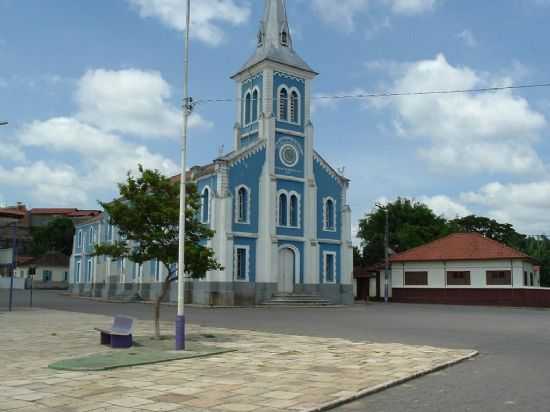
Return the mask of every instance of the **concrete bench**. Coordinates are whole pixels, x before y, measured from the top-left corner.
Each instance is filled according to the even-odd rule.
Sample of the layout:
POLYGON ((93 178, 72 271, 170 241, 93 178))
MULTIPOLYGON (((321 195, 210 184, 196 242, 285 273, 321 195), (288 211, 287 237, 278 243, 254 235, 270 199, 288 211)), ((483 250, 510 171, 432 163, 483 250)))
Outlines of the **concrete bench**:
POLYGON ((94 328, 101 333, 100 342, 103 345, 109 345, 113 348, 130 348, 133 343, 133 339, 132 335, 133 333, 134 319, 126 316, 116 315, 113 320, 113 323, 110 329, 104 329, 94 328))

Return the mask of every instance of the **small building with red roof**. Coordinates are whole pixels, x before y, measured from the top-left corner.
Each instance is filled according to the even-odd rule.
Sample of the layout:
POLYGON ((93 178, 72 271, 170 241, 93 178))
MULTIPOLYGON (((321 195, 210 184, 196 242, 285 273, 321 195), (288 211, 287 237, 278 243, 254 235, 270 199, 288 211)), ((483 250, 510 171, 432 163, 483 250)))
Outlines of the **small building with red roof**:
MULTIPOLYGON (((395 255, 391 257, 392 268, 391 273, 392 297, 394 301, 432 303, 517 304, 509 300, 514 294, 509 291, 540 288, 540 273, 533 258, 515 249, 477 233, 456 233, 395 255)), ((524 306, 518 302, 517 306, 524 306)))

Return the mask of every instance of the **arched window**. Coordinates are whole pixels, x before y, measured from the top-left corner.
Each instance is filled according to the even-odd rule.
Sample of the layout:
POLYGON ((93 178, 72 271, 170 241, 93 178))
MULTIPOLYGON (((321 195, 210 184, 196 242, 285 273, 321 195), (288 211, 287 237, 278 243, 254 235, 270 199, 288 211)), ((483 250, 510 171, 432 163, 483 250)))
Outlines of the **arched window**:
POLYGON ((204 187, 202 194, 201 205, 201 222, 207 224, 205 223, 209 223, 210 205, 210 191, 208 187, 204 187))
POLYGON ((297 195, 293 194, 292 194, 290 198, 290 226, 293 227, 299 227, 299 215, 298 211, 299 205, 299 200, 297 195))
POLYGON ((236 210, 236 223, 249 223, 249 204, 250 196, 249 189, 244 186, 242 186, 237 189, 236 210))
POLYGON ((258 120, 259 102, 259 94, 257 89, 255 89, 252 96, 252 122, 254 122, 258 120))
POLYGON ((296 91, 292 91, 290 101, 290 121, 294 123, 298 123, 299 121, 299 97, 297 92, 296 91))
POLYGON ((335 201, 331 198, 326 198, 324 204, 324 217, 323 215, 324 221, 324 230, 333 231, 336 229, 336 224, 335 222, 336 218, 335 201))
POLYGON ((251 112, 252 106, 251 108, 252 100, 251 94, 249 91, 246 95, 245 100, 245 125, 246 125, 250 124, 251 120, 251 112))
POLYGON ((287 193, 281 193, 279 196, 279 211, 278 215, 279 226, 287 226, 288 220, 288 198, 286 194, 287 193))
POLYGON ((288 92, 286 88, 282 88, 279 93, 279 120, 284 121, 288 121, 288 92))

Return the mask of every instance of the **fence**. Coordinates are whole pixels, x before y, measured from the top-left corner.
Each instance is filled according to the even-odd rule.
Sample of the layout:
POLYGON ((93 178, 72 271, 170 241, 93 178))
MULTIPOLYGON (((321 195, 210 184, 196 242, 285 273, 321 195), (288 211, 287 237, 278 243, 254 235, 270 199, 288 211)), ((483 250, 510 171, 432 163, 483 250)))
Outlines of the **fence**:
POLYGON ((445 289, 421 288, 393 288, 393 297, 391 301, 405 303, 420 303, 443 304, 498 306, 527 307, 533 307, 550 308, 550 288, 544 288, 496 289, 498 288, 476 289, 461 288, 453 289, 449 288, 445 289))

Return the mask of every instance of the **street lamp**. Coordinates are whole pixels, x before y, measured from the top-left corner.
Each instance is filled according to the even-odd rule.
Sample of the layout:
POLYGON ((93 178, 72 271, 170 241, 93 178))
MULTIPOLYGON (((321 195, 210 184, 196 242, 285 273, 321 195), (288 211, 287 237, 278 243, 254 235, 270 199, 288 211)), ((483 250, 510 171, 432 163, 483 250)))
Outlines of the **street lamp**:
POLYGON ((390 280, 389 259, 389 210, 388 205, 384 206, 377 203, 376 205, 380 210, 384 210, 385 214, 384 246, 385 269, 384 284, 384 299, 385 303, 388 303, 389 297, 389 284, 390 280))
POLYGON ((185 350, 185 245, 185 223, 186 201, 186 162, 187 148, 188 120, 193 108, 192 100, 189 96, 189 38, 190 28, 191 0, 187 0, 187 9, 185 39, 184 64, 184 90, 183 113, 183 127, 181 143, 180 207, 179 216, 179 242, 178 265, 178 301, 176 323, 176 335, 175 350, 185 350))
POLYGON ((9 124, 8 123, 7 121, 0 121, 0 126, 4 126, 9 124))

